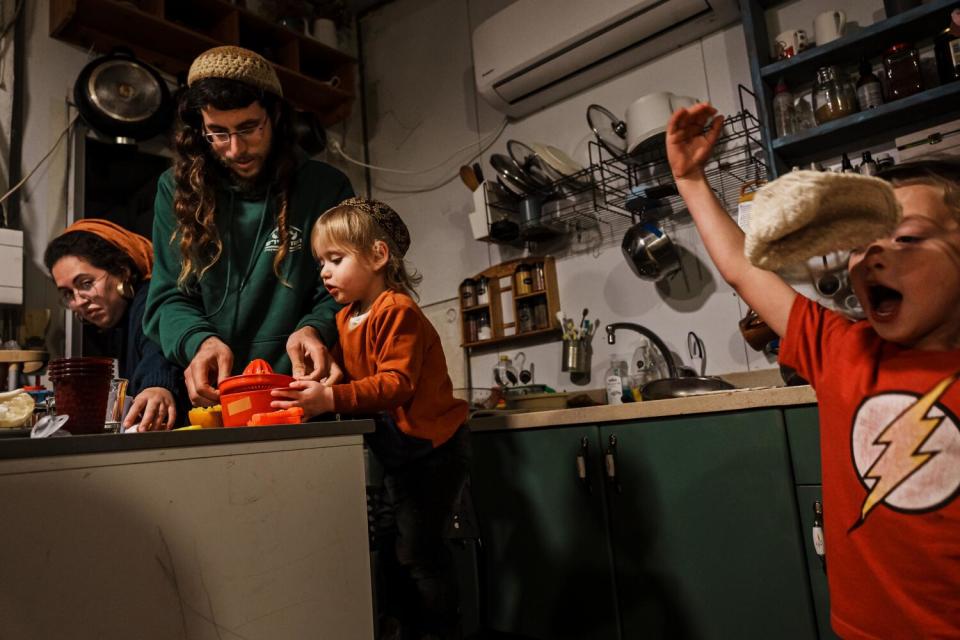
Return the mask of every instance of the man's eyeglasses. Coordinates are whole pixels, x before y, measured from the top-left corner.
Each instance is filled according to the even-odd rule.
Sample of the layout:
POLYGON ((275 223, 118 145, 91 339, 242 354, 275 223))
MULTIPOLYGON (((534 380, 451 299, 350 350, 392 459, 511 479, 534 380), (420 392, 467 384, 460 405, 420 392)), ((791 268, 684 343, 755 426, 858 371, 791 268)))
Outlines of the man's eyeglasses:
POLYGON ((77 282, 75 287, 71 288, 63 288, 59 290, 60 300, 61 305, 66 308, 70 308, 78 297, 84 300, 89 301, 98 295, 97 287, 97 283, 104 279, 109 274, 105 273, 98 278, 84 278, 77 282))
POLYGON ((212 146, 229 146, 232 136, 237 136, 238 138, 247 142, 256 142, 260 137, 267 120, 264 118, 259 124, 232 132, 224 131, 220 131, 212 132, 205 129, 203 136, 212 146))

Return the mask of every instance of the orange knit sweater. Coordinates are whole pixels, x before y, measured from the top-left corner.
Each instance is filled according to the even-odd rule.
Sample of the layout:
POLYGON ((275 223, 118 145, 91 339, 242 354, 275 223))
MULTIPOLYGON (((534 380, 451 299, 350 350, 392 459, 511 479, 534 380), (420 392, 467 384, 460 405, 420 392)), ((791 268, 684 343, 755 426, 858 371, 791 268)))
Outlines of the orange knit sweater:
POLYGON ((454 398, 439 335, 413 300, 406 294, 386 290, 376 299, 367 316, 358 327, 350 329, 348 321, 355 311, 356 303, 346 306, 337 315, 340 357, 348 382, 333 386, 334 410, 339 413, 389 411, 402 432, 408 435, 429 440, 437 447, 447 441, 466 419, 468 412, 467 402, 454 398))

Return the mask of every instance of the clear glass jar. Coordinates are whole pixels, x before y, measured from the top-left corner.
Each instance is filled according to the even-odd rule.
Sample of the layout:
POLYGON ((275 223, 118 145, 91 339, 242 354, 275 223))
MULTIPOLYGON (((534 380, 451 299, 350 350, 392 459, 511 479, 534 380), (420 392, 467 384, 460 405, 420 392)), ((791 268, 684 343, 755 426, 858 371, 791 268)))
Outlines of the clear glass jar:
POLYGON ((538 291, 543 291, 545 288, 545 262, 538 262, 534 264, 532 273, 533 281, 533 290, 538 291))
POLYGON ((492 338, 492 332, 490 324, 489 310, 484 310, 480 312, 477 322, 477 340, 488 340, 492 338))
POLYGON ((481 276, 476 281, 476 292, 477 304, 482 305, 489 303, 489 279, 485 276, 481 276))
POLYGON ((924 90, 924 86, 920 64, 919 54, 915 47, 906 43, 898 43, 891 46, 885 54, 883 61, 890 101, 912 95, 924 90))
POLYGON ((814 117, 818 125, 858 112, 856 94, 853 85, 839 72, 835 66, 826 66, 818 69, 813 94, 814 117))
POLYGON ((460 293, 462 301, 462 307, 467 308, 477 305, 476 281, 471 278, 467 278, 460 284, 460 293))

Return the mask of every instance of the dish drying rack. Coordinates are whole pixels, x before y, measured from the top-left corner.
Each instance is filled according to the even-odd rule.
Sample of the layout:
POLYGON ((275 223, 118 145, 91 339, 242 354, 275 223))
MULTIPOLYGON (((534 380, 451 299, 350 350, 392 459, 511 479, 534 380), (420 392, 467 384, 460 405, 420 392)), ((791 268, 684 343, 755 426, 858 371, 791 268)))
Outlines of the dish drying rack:
MULTIPOLYGON (((644 153, 633 156, 612 154, 595 140, 588 142, 589 166, 552 184, 552 190, 562 194, 562 199, 546 201, 541 211, 540 236, 535 240, 518 239, 500 244, 534 247, 573 236, 578 240, 583 233, 599 231, 602 245, 619 244, 625 231, 636 222, 660 222, 687 214, 682 199, 675 193, 658 199, 654 208, 629 210, 628 203, 653 187, 670 187, 674 182, 667 162, 665 146, 661 144, 644 153)), ((705 168, 707 180, 728 212, 735 216, 743 192, 766 180, 769 169, 764 161, 760 122, 754 114, 744 108, 725 119, 723 131, 705 168)), ((521 225, 519 199, 499 186, 485 182, 482 187, 486 207, 487 229, 496 220, 506 217, 521 225)), ((743 103, 743 92, 753 93, 741 86, 741 107, 743 103)))

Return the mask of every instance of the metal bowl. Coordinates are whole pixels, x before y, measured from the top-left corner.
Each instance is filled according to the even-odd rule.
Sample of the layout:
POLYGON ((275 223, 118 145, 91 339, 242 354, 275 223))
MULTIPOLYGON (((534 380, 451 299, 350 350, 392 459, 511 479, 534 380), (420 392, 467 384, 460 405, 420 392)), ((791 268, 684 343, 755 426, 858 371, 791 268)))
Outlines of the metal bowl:
POLYGON ((679 378, 665 378, 652 381, 644 385, 641 389, 641 395, 644 400, 653 400, 675 398, 699 395, 716 391, 733 390, 735 386, 719 378, 713 377, 681 377, 679 378))

